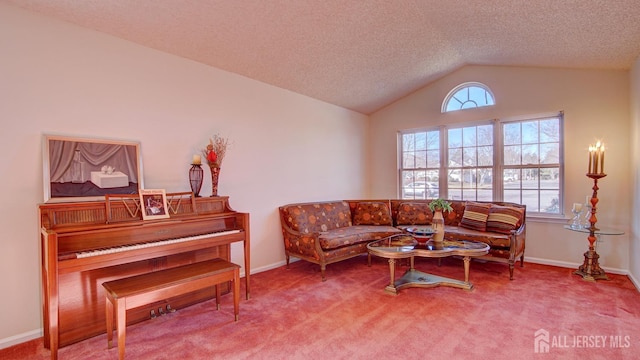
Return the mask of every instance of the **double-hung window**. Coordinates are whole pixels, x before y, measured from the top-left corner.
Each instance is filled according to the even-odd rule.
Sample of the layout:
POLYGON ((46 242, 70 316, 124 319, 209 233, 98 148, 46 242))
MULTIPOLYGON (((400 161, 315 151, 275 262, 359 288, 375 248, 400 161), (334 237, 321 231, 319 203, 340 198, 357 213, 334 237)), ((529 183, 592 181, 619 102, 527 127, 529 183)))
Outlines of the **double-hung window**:
POLYGON ((492 184, 494 159, 494 127, 492 123, 487 125, 469 126, 446 129, 447 158, 444 169, 447 173, 446 186, 449 199, 464 200, 478 200, 491 201, 493 197, 493 188, 492 184))
POLYGON ((401 139, 402 144, 401 151, 401 169, 400 173, 401 179, 401 196, 404 198, 435 198, 440 196, 439 185, 439 178, 441 163, 441 145, 440 141, 441 137, 439 129, 431 130, 409 132, 402 134, 401 139))
POLYGON ((400 133, 400 184, 399 195, 404 199, 441 197, 454 200, 505 201, 526 204, 528 213, 553 214, 562 214, 562 135, 563 113, 546 116, 514 120, 496 120, 488 122, 405 131, 400 133))
POLYGON ((506 201, 520 203, 527 205, 527 210, 533 212, 560 214, 562 207, 562 177, 563 173, 561 163, 562 145, 561 141, 562 125, 562 113, 555 116, 502 123, 501 128, 503 143, 503 193, 502 198, 506 201))

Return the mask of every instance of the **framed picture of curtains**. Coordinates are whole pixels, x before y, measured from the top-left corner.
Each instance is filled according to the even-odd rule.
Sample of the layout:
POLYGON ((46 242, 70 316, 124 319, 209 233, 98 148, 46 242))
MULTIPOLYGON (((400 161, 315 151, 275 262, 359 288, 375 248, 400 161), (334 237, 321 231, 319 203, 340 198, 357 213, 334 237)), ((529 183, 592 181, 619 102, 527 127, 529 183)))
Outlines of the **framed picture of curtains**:
POLYGON ((43 161, 44 195, 44 202, 85 201, 103 199, 105 194, 138 194, 143 187, 142 166, 140 147, 139 142, 69 137, 44 134, 43 139, 43 161))

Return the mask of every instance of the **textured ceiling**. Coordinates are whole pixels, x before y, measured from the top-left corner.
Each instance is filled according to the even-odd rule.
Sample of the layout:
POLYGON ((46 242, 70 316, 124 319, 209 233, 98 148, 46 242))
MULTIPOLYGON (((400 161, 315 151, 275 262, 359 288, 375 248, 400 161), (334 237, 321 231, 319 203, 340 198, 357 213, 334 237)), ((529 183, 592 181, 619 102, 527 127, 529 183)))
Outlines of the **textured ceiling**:
POLYGON ((640 0, 314 0, 48 0, 0 0, 149 47, 219 68, 366 114, 379 109, 466 64, 618 69, 628 69, 640 53, 640 0))

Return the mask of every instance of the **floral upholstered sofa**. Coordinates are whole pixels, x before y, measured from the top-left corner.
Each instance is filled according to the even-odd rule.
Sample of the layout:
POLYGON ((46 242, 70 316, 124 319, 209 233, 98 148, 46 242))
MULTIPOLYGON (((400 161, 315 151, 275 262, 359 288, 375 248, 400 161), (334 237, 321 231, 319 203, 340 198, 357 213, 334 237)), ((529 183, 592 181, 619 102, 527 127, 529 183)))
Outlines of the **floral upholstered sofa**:
POLYGON ((279 207, 281 223, 284 240, 287 268, 290 261, 290 255, 320 265, 322 279, 324 282, 326 265, 367 253, 366 245, 370 242, 403 232, 393 226, 389 202, 364 202, 354 203, 353 212, 349 202, 341 201, 292 204, 279 207))
MULTIPOLYGON (((366 245, 370 242, 395 234, 401 233, 408 225, 430 225, 433 215, 428 206, 430 200, 345 200, 290 204, 279 207, 279 211, 283 236, 287 268, 292 256, 320 265, 322 280, 326 279, 325 275, 326 265, 367 253, 366 245)), ((518 259, 523 267, 526 232, 526 206, 520 204, 501 202, 472 202, 451 200, 453 211, 444 213, 445 223, 445 240, 465 240, 480 241, 490 245, 490 252, 481 259, 506 263, 509 267, 510 279, 513 279, 514 264, 518 259)))

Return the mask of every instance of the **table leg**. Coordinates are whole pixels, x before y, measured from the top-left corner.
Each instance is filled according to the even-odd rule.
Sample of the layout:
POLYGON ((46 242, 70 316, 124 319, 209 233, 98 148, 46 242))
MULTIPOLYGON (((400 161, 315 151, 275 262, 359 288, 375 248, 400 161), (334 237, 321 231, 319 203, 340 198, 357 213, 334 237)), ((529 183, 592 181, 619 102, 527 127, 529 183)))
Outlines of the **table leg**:
POLYGON ((239 270, 237 267, 234 271, 233 290, 234 312, 235 317, 235 321, 239 321, 239 309, 240 289, 239 270))
POLYGON ((465 256, 463 259, 464 263, 464 268, 465 278, 464 282, 468 284, 469 282, 469 272, 470 262, 470 258, 469 256, 465 256))
POLYGON ((393 288, 395 285, 395 259, 390 258, 388 261, 389 262, 390 274, 390 282, 389 287, 393 288))
POLYGON ((107 298, 105 303, 106 303, 106 322, 107 334, 108 348, 112 348, 113 334, 113 310, 114 312, 113 303, 109 300, 111 299, 107 298))
POLYGON ((215 288, 216 306, 216 310, 220 310, 220 301, 221 293, 220 289, 219 284, 217 284, 213 287, 215 288))
POLYGON ((116 320, 118 343, 118 348, 119 360, 124 360, 125 350, 126 324, 126 298, 124 299, 117 299, 115 306, 116 320))
POLYGON ((413 271, 414 269, 414 256, 411 256, 410 259, 410 270, 413 271))

